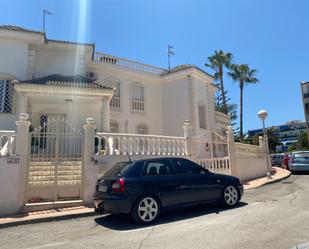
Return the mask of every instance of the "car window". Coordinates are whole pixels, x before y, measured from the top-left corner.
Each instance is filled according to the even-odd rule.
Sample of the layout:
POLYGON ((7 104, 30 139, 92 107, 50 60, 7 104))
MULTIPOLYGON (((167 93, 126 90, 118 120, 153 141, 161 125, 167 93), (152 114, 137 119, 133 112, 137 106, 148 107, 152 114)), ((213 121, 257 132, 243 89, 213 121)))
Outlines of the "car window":
POLYGON ((176 170, 176 174, 195 174, 199 174, 204 173, 206 172, 202 170, 202 168, 193 162, 188 160, 182 159, 177 159, 175 160, 174 161, 176 170))
POLYGON ((134 163, 130 162, 120 162, 118 163, 117 163, 104 174, 105 177, 125 176, 126 172, 128 172, 131 167, 132 167, 134 163))
POLYGON ((294 158, 298 160, 309 160, 309 153, 298 153, 294 155, 294 158))
POLYGON ((146 163, 142 173, 143 176, 162 176, 169 175, 173 174, 173 171, 171 163, 167 160, 156 160, 154 161, 149 161, 146 163))

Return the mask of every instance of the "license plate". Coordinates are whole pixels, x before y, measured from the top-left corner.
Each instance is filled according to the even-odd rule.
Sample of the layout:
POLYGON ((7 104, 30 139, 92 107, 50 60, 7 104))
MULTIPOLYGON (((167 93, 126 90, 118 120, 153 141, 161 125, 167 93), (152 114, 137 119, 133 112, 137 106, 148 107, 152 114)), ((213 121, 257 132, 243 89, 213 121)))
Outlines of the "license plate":
POLYGON ((107 186, 99 186, 98 189, 98 191, 102 192, 106 192, 107 190, 107 186))

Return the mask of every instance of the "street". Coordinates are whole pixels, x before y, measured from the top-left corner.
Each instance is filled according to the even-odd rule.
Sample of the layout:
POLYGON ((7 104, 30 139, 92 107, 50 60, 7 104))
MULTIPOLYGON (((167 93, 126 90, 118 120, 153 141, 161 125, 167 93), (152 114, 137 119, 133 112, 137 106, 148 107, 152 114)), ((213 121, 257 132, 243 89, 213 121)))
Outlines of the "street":
POLYGON ((105 215, 68 220, 25 225, 0 229, 0 249, 11 248, 44 249, 54 248, 73 249, 88 248, 148 248, 176 248, 239 249, 269 248, 273 249, 291 248, 298 244, 309 242, 309 174, 301 175, 294 175, 280 182, 245 192, 243 199, 239 206, 233 209, 223 209, 219 207, 206 206, 185 210, 180 210, 162 214, 158 222, 152 226, 146 227, 138 226, 132 223, 129 217, 105 215))

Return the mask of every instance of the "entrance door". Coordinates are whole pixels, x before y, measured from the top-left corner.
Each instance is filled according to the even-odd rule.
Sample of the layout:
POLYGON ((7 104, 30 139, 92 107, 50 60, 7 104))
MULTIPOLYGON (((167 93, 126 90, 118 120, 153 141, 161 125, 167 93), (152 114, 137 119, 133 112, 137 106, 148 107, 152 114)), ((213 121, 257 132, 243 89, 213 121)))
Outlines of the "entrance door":
POLYGON ((81 193, 81 185, 82 163, 81 159, 82 147, 82 136, 81 132, 77 130, 65 119, 65 115, 56 115, 42 114, 40 117, 40 126, 31 133, 31 139, 28 176, 28 193, 27 198, 28 202, 65 200, 74 199, 80 199, 81 193))

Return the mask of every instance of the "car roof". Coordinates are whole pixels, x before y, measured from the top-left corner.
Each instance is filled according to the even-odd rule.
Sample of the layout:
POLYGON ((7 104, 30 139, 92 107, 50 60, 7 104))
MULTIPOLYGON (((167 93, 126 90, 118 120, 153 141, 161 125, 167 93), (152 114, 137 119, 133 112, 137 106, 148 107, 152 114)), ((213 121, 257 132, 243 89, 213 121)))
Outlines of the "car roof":
MULTIPOLYGON (((189 160, 189 159, 181 157, 152 157, 154 158, 149 158, 143 159, 133 160, 131 161, 132 163, 149 161, 154 160, 166 160, 175 159, 173 160, 178 159, 184 159, 189 160)), ((130 162, 129 160, 128 162, 130 162)))

